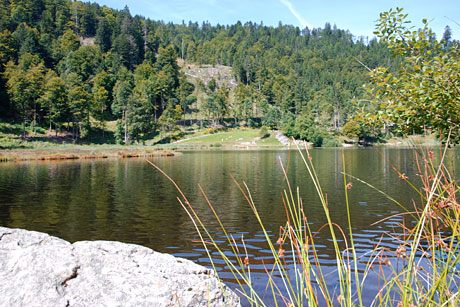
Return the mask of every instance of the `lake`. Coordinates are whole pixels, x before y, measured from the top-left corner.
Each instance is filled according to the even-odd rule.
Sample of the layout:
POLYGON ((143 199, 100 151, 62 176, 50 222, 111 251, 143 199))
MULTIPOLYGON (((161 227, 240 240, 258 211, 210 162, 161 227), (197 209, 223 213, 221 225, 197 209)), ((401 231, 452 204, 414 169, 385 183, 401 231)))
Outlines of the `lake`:
MULTIPOLYGON (((82 240, 113 240, 144 245, 157 251, 187 258, 206 266, 210 264, 191 221, 177 200, 179 194, 170 181, 143 159, 5 163, 0 164, 0 226, 45 232, 72 242, 82 240)), ((270 263, 270 253, 258 223, 232 176, 241 184, 246 183, 262 218, 274 242, 278 239, 280 227, 285 225, 286 216, 281 194, 286 187, 280 160, 288 170, 288 177, 292 187, 299 187, 300 193, 311 229, 316 230, 326 223, 324 213, 311 180, 298 152, 285 150, 265 151, 201 151, 184 152, 174 157, 156 158, 151 160, 176 181, 212 234, 225 246, 222 232, 198 186, 200 184, 228 230, 238 238, 243 235, 251 259, 253 276, 258 290, 263 294, 267 280, 262 263, 270 263)), ((392 168, 393 166, 403 173, 419 187, 420 183, 411 149, 382 148, 378 149, 344 149, 344 155, 347 173, 359 178, 387 193, 409 209, 413 208, 412 199, 420 205, 420 199, 392 168)), ((396 216, 374 225, 379 220, 404 211, 379 192, 351 177, 347 182, 353 182, 349 194, 356 251, 364 260, 385 233, 399 234, 402 217, 396 216)), ((315 149, 310 152, 327 200, 332 219, 346 231, 347 224, 341 149, 315 149)), ((335 260, 332 243, 326 229, 316 235, 316 244, 321 264, 325 265, 325 273, 334 273, 335 260)), ((449 150, 445 162, 456 179, 460 171, 459 150, 449 150)), ((221 261, 216 258, 218 274, 234 288, 235 280, 221 261)), ((376 277, 369 276, 369 304, 378 289, 376 277)), ((395 251, 399 244, 388 236, 384 236, 381 245, 395 251)), ((439 149, 434 149, 439 157, 439 149)))

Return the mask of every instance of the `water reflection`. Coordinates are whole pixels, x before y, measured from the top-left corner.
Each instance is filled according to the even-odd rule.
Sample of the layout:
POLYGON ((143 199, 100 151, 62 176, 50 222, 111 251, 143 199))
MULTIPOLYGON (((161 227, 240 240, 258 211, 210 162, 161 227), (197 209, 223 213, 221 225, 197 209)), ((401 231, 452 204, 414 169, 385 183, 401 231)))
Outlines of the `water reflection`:
MULTIPOLYGON (((158 251, 188 258, 204 265, 210 264, 190 219, 177 201, 178 193, 170 182, 143 159, 118 160, 6 163, 0 164, 0 225, 46 232, 70 241, 87 240, 114 240, 145 245, 158 251)), ((227 228, 237 239, 244 235, 258 289, 264 292, 267 280, 264 271, 272 260, 270 251, 256 219, 238 187, 232 180, 230 174, 241 184, 246 183, 273 242, 277 240, 280 226, 284 226, 286 219, 281 195, 286 186, 279 160, 287 167, 291 186, 298 187, 312 231, 318 230, 326 221, 314 186, 298 153, 286 151, 250 151, 240 152, 203 152, 186 152, 176 157, 158 158, 153 161, 177 182, 209 229, 223 245, 227 244, 220 228, 198 187, 200 183, 227 228)), ((363 180, 388 193, 408 208, 412 208, 412 199, 419 201, 416 195, 391 167, 396 168, 418 185, 419 181, 411 149, 383 149, 379 152, 371 149, 344 150, 347 173, 363 180)), ((385 217, 401 212, 401 208, 377 191, 354 179, 347 179, 353 183, 349 194, 356 251, 365 263, 369 253, 378 243, 393 251, 399 245, 384 233, 397 233, 403 217, 394 217, 375 225, 371 225, 385 217)), ((332 219, 343 229, 347 228, 342 161, 342 150, 321 149, 310 151, 323 188, 327 197, 332 219)), ((330 265, 324 273, 334 275, 335 257, 327 229, 316 234, 318 254, 321 264, 330 265)), ((459 151, 450 150, 446 161, 454 177, 459 173, 459 151)), ((217 267, 223 280, 234 282, 234 277, 227 270, 224 264, 213 250, 217 267)))

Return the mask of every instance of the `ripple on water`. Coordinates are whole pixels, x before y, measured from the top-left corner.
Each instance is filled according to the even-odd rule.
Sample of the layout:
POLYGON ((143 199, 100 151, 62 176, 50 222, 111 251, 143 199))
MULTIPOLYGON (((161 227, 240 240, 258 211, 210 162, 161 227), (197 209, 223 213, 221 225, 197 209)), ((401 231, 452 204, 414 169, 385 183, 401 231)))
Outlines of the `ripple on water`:
MULTIPOLYGON (((142 159, 126 160, 0 164, 0 225, 48 232, 70 241, 81 240, 116 240, 140 244, 206 265, 211 266, 206 254, 193 225, 177 200, 178 192, 171 183, 142 159)), ((246 181, 254 201, 277 253, 279 246, 275 244, 281 227, 286 226, 286 212, 281 195, 287 186, 277 157, 290 166, 288 176, 292 187, 300 186, 300 193, 311 230, 316 231, 326 223, 323 210, 299 153, 283 151, 221 152, 187 153, 168 159, 159 158, 154 161, 177 182, 206 225, 208 231, 216 237, 216 242, 234 262, 227 239, 197 187, 197 183, 201 184, 228 231, 235 238, 239 251, 238 258, 246 255, 241 239, 244 234, 256 288, 263 294, 268 281, 265 270, 273 267, 273 255, 265 239, 265 235, 247 202, 228 174, 233 174, 238 182, 246 181)), ((403 212, 383 195, 364 185, 354 182, 349 197, 356 251, 364 261, 375 245, 394 251, 400 243, 386 234, 403 235, 399 227, 404 218, 397 216, 373 225, 377 221, 403 212)), ((397 180, 380 155, 373 150, 356 149, 344 151, 345 161, 353 175, 389 193, 402 204, 410 204, 416 196, 397 180)), ((341 150, 311 150, 311 155, 327 198, 332 220, 347 233, 347 214, 344 199, 341 150)), ((324 271, 335 284, 335 250, 326 227, 314 237, 319 263, 325 266, 324 271)), ((397 169, 411 178, 416 177, 410 151, 382 148, 383 154, 397 169)), ((223 260, 209 244, 219 275, 231 283, 236 281, 223 260)), ((285 253, 289 270, 293 270, 292 255, 285 253)), ((367 284, 372 292, 373 277, 369 277, 367 284)), ((405 219, 406 226, 413 222, 405 219)), ((345 246, 341 236, 340 246, 345 246)), ((458 174, 460 164, 456 164, 458 174)))

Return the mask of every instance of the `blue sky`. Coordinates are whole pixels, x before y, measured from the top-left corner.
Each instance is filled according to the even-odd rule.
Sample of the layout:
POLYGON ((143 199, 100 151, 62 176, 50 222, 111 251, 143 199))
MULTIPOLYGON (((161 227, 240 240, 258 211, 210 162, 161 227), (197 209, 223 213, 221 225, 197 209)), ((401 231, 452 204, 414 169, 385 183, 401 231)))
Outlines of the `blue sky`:
POLYGON ((165 0, 93 0, 91 1, 117 9, 122 9, 127 4, 132 14, 138 14, 151 19, 177 23, 192 21, 202 22, 207 21, 214 25, 218 23, 223 25, 234 24, 239 20, 242 22, 251 21, 259 23, 263 21, 265 25, 277 26, 280 20, 283 24, 290 24, 301 27, 324 27, 325 22, 336 24, 338 28, 348 30, 354 35, 373 36, 375 22, 379 17, 379 13, 396 7, 401 7, 409 14, 409 18, 415 26, 421 27, 421 19, 426 18, 430 21, 430 25, 440 39, 446 25, 450 26, 454 38, 460 39, 460 27, 454 21, 460 24, 460 0, 405 0, 401 1, 389 0, 358 0, 354 1, 338 0, 318 0, 312 1, 296 0, 165 0))

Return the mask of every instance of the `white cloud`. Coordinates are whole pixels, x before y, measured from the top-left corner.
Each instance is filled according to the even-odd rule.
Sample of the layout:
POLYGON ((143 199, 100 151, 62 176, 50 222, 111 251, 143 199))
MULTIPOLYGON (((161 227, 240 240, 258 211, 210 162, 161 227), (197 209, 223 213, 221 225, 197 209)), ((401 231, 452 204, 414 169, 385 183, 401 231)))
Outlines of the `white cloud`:
POLYGON ((296 18, 304 28, 307 27, 311 29, 313 29, 313 26, 308 23, 294 8, 292 4, 289 0, 280 0, 281 3, 287 7, 290 11, 296 18))

